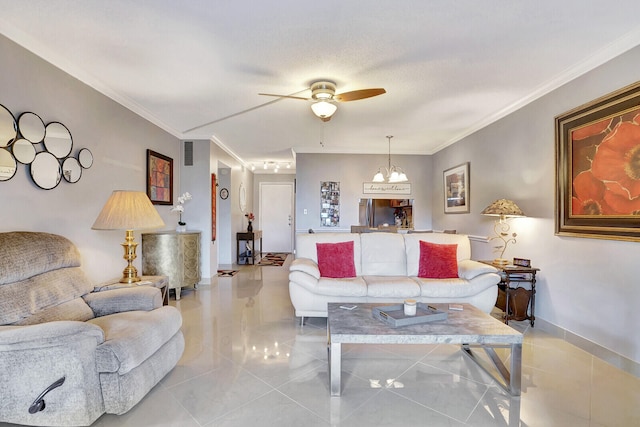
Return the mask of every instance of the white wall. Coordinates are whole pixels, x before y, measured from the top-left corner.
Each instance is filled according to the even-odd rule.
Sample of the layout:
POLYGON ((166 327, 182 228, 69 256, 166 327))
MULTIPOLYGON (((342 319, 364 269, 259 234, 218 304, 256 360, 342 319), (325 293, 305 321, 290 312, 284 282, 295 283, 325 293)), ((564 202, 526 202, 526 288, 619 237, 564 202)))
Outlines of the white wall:
MULTIPOLYGON (((360 198, 376 198, 376 195, 363 195, 363 182, 370 182, 378 168, 387 164, 388 160, 387 155, 314 154, 296 154, 296 232, 304 232, 311 228, 324 231, 350 231, 350 226, 359 224, 358 210, 360 198), (340 181, 340 227, 320 227, 320 185, 322 181, 340 181), (303 213, 307 208, 307 215, 303 213)), ((392 155, 393 163, 403 169, 411 182, 412 194, 408 196, 403 195, 396 198, 410 198, 414 199, 413 210, 415 229, 431 229, 432 205, 432 195, 434 187, 431 156, 423 155, 392 155)), ((377 198, 395 198, 392 194, 377 198)))
MULTIPOLYGON (((555 172, 554 117, 576 107, 634 82, 638 79, 637 67, 640 62, 640 48, 636 48, 562 87, 503 119, 436 154, 434 158, 433 180, 442 180, 442 171, 461 162, 470 161, 471 213, 463 215, 445 215, 440 207, 434 209, 434 228, 455 228, 465 233, 488 236, 493 233, 492 218, 480 216, 480 211, 497 198, 513 199, 529 217, 512 220, 512 227, 518 234, 517 244, 507 250, 504 256, 530 258, 534 266, 540 268, 535 316, 633 361, 640 362, 640 335, 636 332, 640 322, 640 300, 640 243, 554 236, 555 172)), ((476 258, 492 259, 491 244, 474 243, 472 250, 476 258)), ((442 206, 442 185, 434 193, 434 205, 442 206)))
MULTIPOLYGON (((115 189, 146 191, 146 149, 151 149, 174 159, 174 199, 180 187, 179 160, 180 156, 178 139, 10 41, 0 35, 0 55, 2 59, 2 76, 0 80, 0 103, 7 107, 16 117, 22 112, 31 111, 39 115, 45 123, 58 120, 68 127, 73 137, 73 156, 81 148, 88 148, 93 152, 94 164, 90 169, 84 170, 79 183, 71 184, 63 181, 54 189, 47 191, 38 188, 31 181, 28 166, 20 165, 16 174, 10 181, 0 182, 0 203, 2 207, 0 231, 42 231, 60 234, 72 240, 79 248, 82 255, 84 269, 92 280, 98 282, 121 276, 126 263, 120 244, 124 241, 124 231, 93 231, 91 227, 106 200, 115 189)), ((155 205, 169 228, 175 228, 176 216, 170 212, 170 206, 155 205)), ((141 249, 134 264, 140 270, 141 249)), ((140 234, 136 232, 136 240, 140 243, 140 234)))

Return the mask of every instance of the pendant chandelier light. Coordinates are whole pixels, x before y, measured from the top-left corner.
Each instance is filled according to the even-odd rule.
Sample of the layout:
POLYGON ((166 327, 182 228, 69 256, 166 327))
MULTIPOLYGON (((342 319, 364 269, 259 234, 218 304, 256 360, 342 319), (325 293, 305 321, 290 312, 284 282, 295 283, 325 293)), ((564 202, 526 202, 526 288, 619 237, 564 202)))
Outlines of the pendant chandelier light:
POLYGON ((382 172, 380 167, 377 172, 373 177, 372 181, 378 183, 386 182, 391 183, 398 183, 407 182, 408 178, 402 169, 394 165, 391 165, 390 154, 390 142, 393 137, 392 135, 387 136, 389 147, 388 162, 388 166, 384 168, 386 172, 386 177, 382 172))

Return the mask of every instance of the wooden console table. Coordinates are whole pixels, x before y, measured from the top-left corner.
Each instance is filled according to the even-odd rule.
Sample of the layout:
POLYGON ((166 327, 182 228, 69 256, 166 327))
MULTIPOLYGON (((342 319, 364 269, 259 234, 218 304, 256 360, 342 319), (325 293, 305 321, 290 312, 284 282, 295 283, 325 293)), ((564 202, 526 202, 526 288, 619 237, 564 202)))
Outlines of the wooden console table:
POLYGON ((500 270, 501 282, 498 284, 499 290, 496 306, 504 311, 504 320, 507 325, 509 320, 529 320, 532 327, 534 326, 535 318, 535 295, 536 273, 540 270, 537 268, 498 264, 491 261, 481 261, 500 270), (529 283, 530 289, 520 285, 523 283, 529 283))
POLYGON ((255 264, 256 257, 259 257, 262 252, 262 234, 261 230, 255 230, 251 232, 237 232, 237 264, 255 264), (240 251, 240 241, 251 242, 249 250, 240 251), (260 249, 257 253, 255 250, 255 241, 258 240, 260 249))

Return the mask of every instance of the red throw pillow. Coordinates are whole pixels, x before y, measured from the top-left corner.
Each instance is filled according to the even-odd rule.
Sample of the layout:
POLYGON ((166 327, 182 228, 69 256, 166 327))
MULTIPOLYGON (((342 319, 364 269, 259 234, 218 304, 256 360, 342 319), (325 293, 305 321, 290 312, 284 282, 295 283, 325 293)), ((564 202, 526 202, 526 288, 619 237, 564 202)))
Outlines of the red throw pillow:
POLYGON ((317 243, 317 253, 318 265, 321 277, 334 278, 345 278, 356 277, 354 258, 354 241, 334 243, 317 243))
POLYGON ((438 244, 420 241, 420 252, 418 277, 425 278, 458 278, 457 249, 458 244, 438 244))

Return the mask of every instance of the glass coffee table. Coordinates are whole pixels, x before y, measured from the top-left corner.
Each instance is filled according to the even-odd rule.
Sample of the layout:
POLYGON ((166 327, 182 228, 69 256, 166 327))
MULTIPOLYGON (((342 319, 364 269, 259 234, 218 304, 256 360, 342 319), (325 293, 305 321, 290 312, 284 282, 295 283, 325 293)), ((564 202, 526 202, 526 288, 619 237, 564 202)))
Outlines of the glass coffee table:
POLYGON ((521 368, 523 335, 519 332, 470 304, 462 304, 463 310, 449 310, 449 304, 429 304, 448 313, 447 319, 443 320, 394 328, 372 316, 372 308, 393 304, 376 303, 360 304, 328 303, 327 331, 329 347, 330 396, 341 396, 341 347, 342 343, 363 344, 460 344, 463 353, 481 368, 512 396, 521 396, 521 368), (510 348, 511 354, 509 370, 495 352, 495 348, 510 348), (475 349, 483 349, 489 357, 491 364, 476 355, 475 349), (358 308, 348 310, 340 307, 354 305, 358 308))

